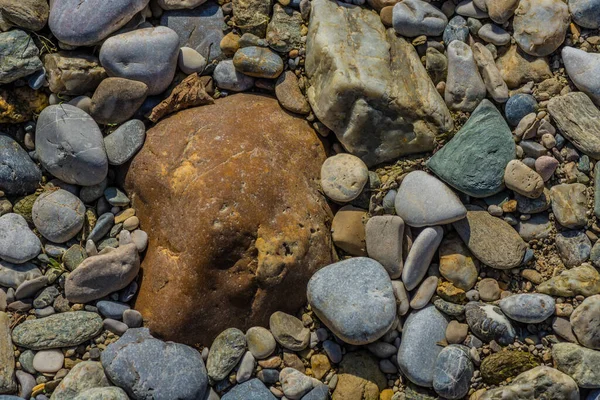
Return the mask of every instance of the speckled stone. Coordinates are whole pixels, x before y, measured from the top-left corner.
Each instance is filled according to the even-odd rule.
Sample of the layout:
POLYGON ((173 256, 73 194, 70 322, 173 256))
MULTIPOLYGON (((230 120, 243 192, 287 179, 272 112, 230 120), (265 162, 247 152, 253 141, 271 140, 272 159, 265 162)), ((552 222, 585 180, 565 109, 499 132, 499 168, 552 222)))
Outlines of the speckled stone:
POLYGON ((553 186, 550 191, 552 203, 552 210, 557 222, 566 228, 575 229, 583 227, 587 224, 587 202, 588 202, 586 185, 578 183, 572 184, 561 184, 553 186))
POLYGON ((512 344, 515 338, 516 332, 510 322, 498 307, 488 304, 471 302, 466 305, 465 311, 467 322, 471 330, 477 337, 486 342, 494 340, 503 345, 512 344))
POLYGON ((34 192, 41 180, 41 171, 35 163, 31 159, 27 153, 17 142, 7 135, 0 134, 0 158, 3 162, 0 166, 0 188, 5 194, 14 195, 23 195, 29 193, 34 192))
POLYGON ((321 186, 326 196, 335 201, 344 203, 353 200, 358 197, 367 183, 369 178, 368 169, 364 162, 359 158, 347 153, 342 153, 326 159, 321 168, 321 186))
POLYGON ((361 345, 373 342, 385 334, 392 325, 396 316, 396 303, 390 278, 384 267, 376 261, 361 257, 356 257, 327 266, 313 275, 308 284, 307 293, 308 301, 315 313, 325 325, 344 341, 351 344, 361 345))
POLYGON ((516 377, 520 373, 539 365, 535 357, 528 352, 522 351, 501 351, 490 355, 483 360, 480 367, 481 374, 484 381, 489 384, 498 384, 507 379, 516 377))
POLYGON ((439 354, 435 363, 435 368, 433 378, 433 388, 443 398, 451 400, 464 398, 467 394, 470 388, 471 379, 474 371, 474 367, 469 355, 468 350, 465 346, 451 345, 444 348, 439 354))
POLYGON ((597 366, 600 365, 600 351, 591 350, 572 343, 557 343, 552 346, 552 357, 556 368, 573 378, 581 388, 595 389, 600 387, 600 371, 597 366))
POLYGON ((122 165, 134 156, 144 144, 145 136, 145 126, 142 121, 133 119, 123 124, 116 130, 104 138, 104 142, 107 154, 109 164, 114 165, 122 165))
POLYGON ((215 381, 219 381, 225 378, 238 363, 246 351, 246 339, 244 333, 238 329, 234 328, 228 328, 216 337, 211 346, 207 361, 207 366, 208 376, 215 381))

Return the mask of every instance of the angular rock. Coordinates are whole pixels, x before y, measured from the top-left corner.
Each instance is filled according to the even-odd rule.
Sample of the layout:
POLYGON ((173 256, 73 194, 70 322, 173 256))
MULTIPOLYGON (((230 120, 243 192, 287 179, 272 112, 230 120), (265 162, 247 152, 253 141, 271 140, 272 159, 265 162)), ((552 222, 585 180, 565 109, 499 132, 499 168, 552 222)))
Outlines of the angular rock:
POLYGON ((444 96, 445 102, 451 109, 468 112, 473 111, 486 96, 486 86, 479 73, 471 48, 466 43, 456 40, 448 45, 447 53, 448 55, 448 73, 444 96))
POLYGON ((346 354, 340 364, 338 374, 338 382, 332 395, 332 398, 339 399, 350 399, 354 398, 367 399, 378 399, 380 393, 386 386, 386 381, 385 376, 380 370, 376 359, 363 350, 362 352, 355 352, 346 354))
POLYGON ((588 218, 586 213, 588 200, 585 185, 578 183, 572 184, 561 184, 553 186, 550 191, 552 202, 552 210, 557 222, 567 228, 576 229, 586 226, 588 218))
POLYGON ((471 361, 468 350, 463 346, 451 345, 444 348, 439 354, 435 363, 435 369, 433 379, 433 388, 443 398, 451 400, 464 398, 467 394, 470 388, 470 382, 474 371, 474 367, 471 361))
POLYGON ((0 217, 0 260, 4 260, 11 263, 22 264, 36 257, 41 252, 41 243, 37 236, 30 230, 26 220, 20 215, 13 213, 9 213, 0 217))
POLYGON ((119 78, 109 78, 102 81, 96 90, 91 100, 90 114, 98 124, 119 124, 124 122, 131 118, 143 103, 146 98, 148 87, 145 83, 127 79, 119 78))
POLYGON ((365 228, 367 250, 369 257, 377 261, 383 265, 392 279, 396 279, 400 278, 403 267, 403 260, 402 255, 404 231, 404 221, 399 216, 374 216, 369 219, 365 228))
POLYGON ((130 244, 120 247, 108 253, 86 258, 68 277, 65 283, 65 296, 70 302, 77 303, 85 303, 99 299, 109 294, 125 288, 136 277, 140 267, 140 259, 135 244, 130 244))
POLYGON ((592 247, 590 240, 584 232, 580 231, 564 231, 556 235, 555 242, 559 255, 565 266, 570 267, 578 266, 589 259, 592 247))
POLYGON ((505 317, 500 308, 490 304, 471 302, 465 306, 465 313, 468 325, 473 333, 480 339, 486 342, 494 340, 503 345, 507 345, 512 344, 515 338, 516 334, 515 330, 509 320, 505 317))
POLYGON ((83 228, 86 210, 84 204, 78 197, 63 189, 46 191, 37 198, 32 209, 32 218, 35 225, 39 232, 48 240, 55 243, 63 243, 73 238, 83 228))
POLYGON ((555 310, 555 302, 553 297, 544 294, 532 293, 525 293, 510 296, 501 300, 499 304, 502 311, 511 319, 520 322, 530 324, 541 323, 553 315, 555 310))
POLYGON ((21 30, 11 30, 10 32, 0 33, 0 85, 10 83, 18 79, 29 75, 42 69, 43 65, 39 58, 39 50, 36 46, 32 38, 25 32, 21 30))
POLYGON ((504 171, 508 162, 516 157, 514 141, 510 129, 497 109, 490 101, 484 99, 471 115, 467 122, 444 147, 435 153, 427 162, 427 166, 441 179, 458 190, 471 196, 478 197, 486 197, 500 192, 503 188, 504 171))
POLYGON ((164 342, 151 336, 147 328, 130 329, 117 341, 109 345, 101 354, 101 361, 106 374, 113 383, 125 390, 132 399, 170 399, 193 400, 202 399, 207 390, 208 382, 208 376, 200 353, 191 347, 182 344, 170 342, 164 342))
POLYGON ((110 386, 108 379, 105 374, 101 363, 92 361, 84 361, 75 365, 63 379, 52 394, 52 400, 70 400, 78 395, 95 388, 102 388, 110 386))
POLYGON ((559 0, 520 0, 519 5, 515 12, 515 16, 513 20, 514 38, 521 49, 528 54, 539 57, 547 56, 555 51, 564 42, 570 19, 569 12, 567 4, 559 0))
POLYGON ((283 111, 275 99, 254 95, 238 94, 218 100, 214 104, 183 111, 161 122, 148 132, 146 143, 133 161, 125 178, 125 187, 142 225, 157 227, 150 239, 144 261, 142 282, 136 305, 151 329, 162 337, 190 343, 209 343, 221 331, 230 327, 246 329, 252 326, 265 326, 274 310, 294 313, 305 304, 304 289, 308 280, 316 270, 335 261, 329 230, 332 214, 319 190, 318 177, 325 154, 317 136, 306 122, 283 111), (174 171, 157 186, 157 177, 170 170, 174 171), (277 188, 264 182, 279 182, 277 188))
POLYGON ((94 120, 87 114, 76 107, 66 104, 48 106, 39 116, 36 127, 36 152, 43 167, 56 177, 67 183, 88 186, 96 185, 104 180, 108 171, 108 163, 101 132, 94 120))
POLYGON ((54 93, 58 94, 73 95, 83 95, 89 92, 93 92, 98 86, 107 76, 105 69, 100 65, 99 60, 96 56, 79 52, 74 52, 60 51, 56 53, 45 54, 43 58, 44 63, 44 67, 47 73, 50 90, 54 93))
POLYGON ((454 228, 473 254, 482 262, 490 267, 498 269, 510 269, 520 265, 526 252, 527 246, 515 230, 506 222, 498 218, 493 217, 486 211, 473 209, 467 212, 467 217, 453 224, 454 228))
POLYGON ((548 104, 548 110, 559 130, 576 148, 589 156, 597 159, 600 158, 600 111, 586 94, 581 92, 572 92, 562 96, 553 97, 548 104))
POLYGON ((302 26, 304 22, 301 13, 291 8, 285 8, 278 4, 274 4, 273 9, 273 14, 269 23, 266 34, 266 38, 269 43, 270 47, 279 52, 285 53, 295 49, 299 49, 302 44, 302 26))
POLYGON ((10 319, 9 315, 1 311, 0 312, 0 366, 2 366, 0 369, 0 393, 14 393, 17 389, 17 384, 14 378, 15 370, 15 363, 13 346, 11 336, 10 319))
POLYGON ((49 16, 49 7, 47 1, 43 0, 25 0, 17 2, 10 0, 0 0, 0 16, 6 23, 25 29, 33 31, 38 31, 45 27, 49 16))
POLYGON ((600 351, 591 350, 572 343, 557 343, 552 346, 552 356, 555 367, 575 380, 580 388, 592 389, 600 387, 600 371, 597 369, 600 364, 600 351))
POLYGON ((164 12, 161 18, 161 25, 169 27, 177 33, 179 37, 179 47, 188 47, 194 49, 205 58, 208 63, 219 60, 222 56, 220 45, 225 27, 224 16, 221 7, 215 2, 210 1, 191 10, 174 10, 164 12))
POLYGON ((89 46, 97 43, 129 22, 134 16, 148 5, 149 0, 120 0, 108 2, 101 0, 86 1, 82 3, 77 0, 52 1, 48 24, 53 34, 62 42, 74 46, 89 46))
POLYGON ((280 371, 280 380, 283 392, 288 399, 295 400, 303 398, 305 394, 312 390, 315 386, 315 383, 320 383, 316 379, 306 376, 301 372, 293 368, 287 367, 280 371))
POLYGON ((252 379, 243 383, 236 385, 220 399, 222 400, 275 400, 277 399, 259 379, 252 379))
POLYGON ((512 45, 506 52, 498 57, 496 64, 500 72, 503 79, 506 83, 509 89, 514 89, 529 81, 539 82, 552 77, 552 73, 547 59, 542 57, 534 57, 525 53, 516 45, 512 45))
POLYGON ((22 195, 34 192, 37 188, 41 180, 41 171, 35 163, 31 159, 25 150, 14 140, 9 135, 0 134, 0 158, 3 162, 0 165, 0 190, 9 195, 22 195))
POLYGON ((233 328, 229 328, 218 335, 211 345, 207 360, 207 368, 208 376, 215 381, 219 381, 227 377, 228 375, 238 363, 246 351, 246 341, 244 333, 237 329, 233 328))
POLYGON ((473 56, 485 85, 488 93, 496 102, 503 103, 507 101, 509 97, 508 87, 502 78, 500 71, 495 63, 494 57, 489 49, 482 44, 477 42, 472 45, 473 56))
POLYGON ((375 341, 385 334, 391 327, 396 316, 396 302, 390 278, 386 270, 377 262, 368 258, 356 257, 330 265, 315 273, 308 283, 307 292, 308 301, 315 313, 326 326, 330 329, 341 339, 347 343, 358 345, 368 344, 375 341))
POLYGON ((445 333, 448 323, 447 318, 432 305, 429 305, 420 310, 411 312, 403 326, 402 340, 398 352, 397 359, 401 372, 412 382, 420 386, 428 387, 432 387, 433 383, 436 361, 442 349, 443 348, 436 343, 445 340, 445 333))
POLYGON ((12 336, 12 340, 19 346, 34 350, 42 350, 76 346, 85 342, 99 335, 102 330, 102 320, 98 314, 85 311, 75 311, 56 314, 40 319, 28 320, 20 324, 13 329, 12 336))
POLYGON ((439 180, 423 171, 414 171, 405 176, 395 198, 395 209, 397 214, 409 225, 415 227, 431 226, 451 223, 463 219, 466 214, 466 209, 457 196, 446 186, 439 180))
POLYGON ((519 375, 512 381, 510 385, 489 390, 482 395, 478 400, 514 399, 517 400, 535 400, 539 397, 535 393, 543 393, 548 400, 579 400, 579 390, 575 381, 567 375, 555 369, 545 366, 539 366, 524 372, 519 375))
POLYGON ((519 0, 474 0, 475 5, 482 10, 488 13, 490 19, 499 24, 503 24, 509 20, 513 15, 519 3, 519 0))
POLYGON ((595 295, 600 293, 600 274, 595 268, 588 264, 584 264, 579 267, 575 267, 564 271, 560 274, 538 285, 537 290, 539 292, 555 296, 568 297, 573 297, 578 295, 589 296, 595 295))
POLYGON ((200 77, 197 73, 193 73, 176 86, 168 97, 153 108, 151 114, 147 117, 151 122, 156 122, 164 116, 187 108, 214 103, 213 98, 207 92, 207 85, 212 85, 212 81, 211 77, 200 77), (207 80, 202 78, 208 78, 209 83, 205 83, 207 80))
POLYGON ((148 28, 140 29, 110 37, 103 44, 100 50, 99 60, 109 76, 124 78, 145 83, 148 88, 148 95, 154 95, 162 93, 171 83, 176 71, 179 52, 179 37, 175 31, 167 27, 161 26, 154 28, 148 28))
POLYGON ((146 130, 143 122, 139 120, 130 120, 122 125, 113 132, 104 138, 104 143, 107 155, 108 161, 110 165, 122 165, 133 157, 142 147, 144 143, 146 130))
MULTIPOLYGON (((585 347, 597 350, 600 350, 600 295, 595 295, 587 298, 577 307, 571 315, 570 320, 573 330, 579 341, 585 347)), ((600 388, 600 382, 598 384, 600 388)))
POLYGON ((412 45, 396 35, 393 29, 385 30, 378 16, 366 10, 339 6, 327 0, 312 1, 312 14, 307 40, 306 70, 310 85, 307 95, 313 110, 321 122, 335 132, 340 141, 349 152, 362 158, 369 166, 407 154, 427 151, 433 149, 433 138, 437 133, 451 129, 452 123, 448 109, 436 90, 412 45))

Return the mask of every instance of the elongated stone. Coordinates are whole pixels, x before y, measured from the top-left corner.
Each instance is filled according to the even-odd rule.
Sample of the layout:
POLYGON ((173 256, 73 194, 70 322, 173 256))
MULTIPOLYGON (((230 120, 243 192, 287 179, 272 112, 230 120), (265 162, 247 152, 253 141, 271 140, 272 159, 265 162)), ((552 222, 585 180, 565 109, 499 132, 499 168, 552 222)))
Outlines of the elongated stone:
POLYGON ((570 297, 579 295, 588 296, 596 295, 600 293, 600 274, 595 268, 588 264, 584 264, 579 267, 572 268, 564 271, 560 274, 540 284, 537 288, 538 292, 555 296, 570 297))
POLYGON ((510 318, 516 321, 524 323, 539 323, 544 321, 554 314, 555 306, 555 302, 553 297, 544 294, 532 293, 524 293, 507 297, 500 301, 500 307, 505 314, 510 318))
POLYGON ((10 325, 10 319, 7 313, 0 312, 0 398, 2 397, 1 393, 12 393, 18 388, 14 378, 15 370, 14 352, 12 343, 10 325))
POLYGON ((402 274, 402 280, 407 290, 413 290, 421 281, 427 272, 431 261, 443 237, 443 229, 438 226, 434 227, 427 227, 418 235, 413 244, 407 257, 405 265, 402 274))

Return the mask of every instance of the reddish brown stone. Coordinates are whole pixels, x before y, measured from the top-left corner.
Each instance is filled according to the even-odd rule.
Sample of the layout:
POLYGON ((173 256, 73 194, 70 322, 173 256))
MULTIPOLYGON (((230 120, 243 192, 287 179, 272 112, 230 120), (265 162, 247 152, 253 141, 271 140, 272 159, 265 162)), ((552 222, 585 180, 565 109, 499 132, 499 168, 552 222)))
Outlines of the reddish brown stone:
POLYGON ((255 325, 267 326, 271 313, 278 310, 294 313, 304 305, 307 280, 320 268, 337 260, 330 236, 332 213, 325 199, 319 192, 319 173, 325 154, 321 143, 307 122, 282 110, 275 99, 257 95, 237 94, 217 101, 213 104, 180 112, 163 120, 148 132, 145 145, 126 172, 125 185, 144 230, 148 231, 150 240, 148 250, 142 265, 143 276, 140 291, 135 305, 154 334, 166 339, 184 342, 209 344, 216 335, 226 328, 236 327, 244 330, 255 325))

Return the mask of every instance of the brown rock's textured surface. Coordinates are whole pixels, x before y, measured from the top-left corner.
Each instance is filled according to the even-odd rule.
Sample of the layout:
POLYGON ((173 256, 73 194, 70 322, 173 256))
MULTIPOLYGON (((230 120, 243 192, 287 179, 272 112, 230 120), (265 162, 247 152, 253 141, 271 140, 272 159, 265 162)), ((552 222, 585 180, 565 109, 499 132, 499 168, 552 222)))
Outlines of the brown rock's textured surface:
POLYGON ((136 307, 143 315, 150 329, 162 338, 189 343, 208 343, 225 328, 234 327, 245 329, 253 325, 266 326, 273 311, 295 312, 306 303, 305 288, 308 280, 316 270, 337 260, 329 235, 332 213, 319 191, 319 172, 325 156, 322 145, 308 123, 281 110, 275 99, 255 95, 237 94, 218 101, 214 104, 183 111, 162 121, 148 132, 145 146, 135 158, 125 176, 125 186, 143 226, 150 227, 148 251, 142 266, 143 277, 136 307))

